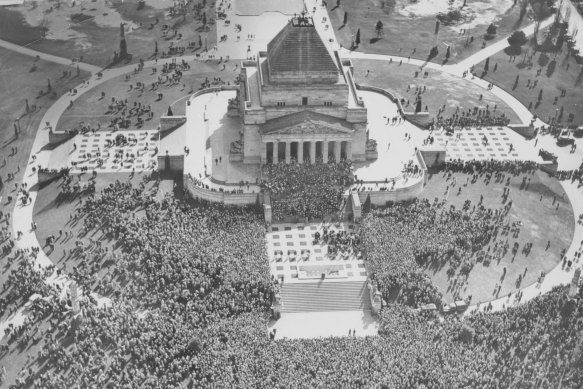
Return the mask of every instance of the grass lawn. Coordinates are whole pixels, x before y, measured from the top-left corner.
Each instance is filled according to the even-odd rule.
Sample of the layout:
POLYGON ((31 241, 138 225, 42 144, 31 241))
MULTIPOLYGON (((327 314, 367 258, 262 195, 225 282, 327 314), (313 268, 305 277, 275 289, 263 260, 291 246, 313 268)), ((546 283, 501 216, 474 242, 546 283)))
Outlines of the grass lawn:
MULTIPOLYGON (((7 202, 7 196, 15 197, 14 184, 22 182, 24 172, 42 116, 55 99, 83 80, 88 74, 82 72, 78 78, 75 71, 72 77, 62 77, 62 72, 70 69, 64 66, 40 60, 35 62, 31 57, 22 55, 0 48, 0 176, 3 182, 0 186, 0 209, 4 214, 13 212, 15 201, 7 202), (52 94, 42 96, 38 95, 40 90, 47 91, 49 78, 53 92, 57 93, 55 98, 52 94), (16 139, 13 125, 17 119, 20 124, 19 135, 16 139), (26 114, 24 99, 28 99, 31 112, 26 114), (14 180, 8 180, 8 172, 15 175, 14 180), (16 154, 11 153, 14 146, 17 150, 16 154), (36 109, 32 111, 32 105, 36 105, 36 109), (32 71, 33 65, 37 70, 32 71)), ((9 266, 6 258, 0 254, 0 285, 5 283, 9 274, 16 264, 9 266)), ((0 227, 8 226, 11 230, 4 216, 0 222, 0 227)), ((0 240, 0 246, 4 245, 5 241, 0 240)))
POLYGON ((428 71, 428 77, 424 77, 422 72, 415 79, 415 72, 419 71, 419 67, 404 63, 400 66, 397 61, 391 64, 387 61, 360 59, 352 59, 354 67, 354 74, 356 82, 360 84, 380 87, 388 90, 396 96, 411 101, 411 105, 404 109, 414 110, 413 103, 415 99, 416 87, 427 87, 426 91, 422 95, 423 110, 427 104, 430 114, 437 116, 439 110, 445 105, 445 110, 441 115, 448 117, 455 113, 456 107, 460 107, 460 111, 477 106, 484 109, 488 104, 491 110, 497 105, 496 111, 498 115, 504 114, 511 119, 511 123, 518 122, 518 118, 512 109, 492 93, 478 86, 467 80, 444 73, 429 69, 424 71, 428 71))
MULTIPOLYGON (((336 0, 329 0, 328 7, 332 26, 335 30, 337 39, 343 47, 351 48, 353 38, 359 29, 361 35, 360 44, 355 50, 371 53, 407 56, 424 60, 428 58, 431 48, 435 46, 435 30, 437 13, 441 10, 448 12, 447 0, 419 0, 415 2, 407 0, 341 0, 338 8, 336 0), (378 40, 375 27, 379 19, 383 24, 383 36, 378 40), (348 13, 347 24, 343 26, 344 13, 348 13)), ((492 43, 508 35, 513 31, 529 24, 532 12, 529 6, 525 15, 521 18, 520 5, 512 6, 513 1, 492 1, 468 0, 463 12, 470 12, 467 21, 449 27, 442 23, 439 30, 439 54, 431 60, 441 64, 445 59, 447 45, 451 47, 450 63, 454 63, 466 58, 482 48, 483 42, 492 43), (487 27, 492 21, 497 27, 497 33, 493 40, 484 41, 484 37, 487 27), (463 28, 467 30, 470 25, 468 34, 459 34, 463 28), (470 36, 475 39, 469 44, 470 36)), ((453 9, 460 9, 463 1, 455 0, 453 9)))
MULTIPOLYGON (((550 123, 557 115, 562 125, 583 125, 583 67, 577 64, 574 58, 568 55, 566 43, 561 50, 555 53, 534 53, 535 44, 531 41, 522 48, 522 54, 517 57, 514 62, 510 62, 510 56, 504 52, 500 52, 490 58, 489 71, 483 78, 506 90, 510 93, 544 121, 550 123), (539 94, 542 89, 542 100, 537 104, 539 94), (514 89, 514 85, 517 75, 520 79, 514 89), (566 95, 561 98, 561 91, 566 90, 566 95), (491 71, 497 63, 497 72, 491 71), (531 88, 536 79, 536 88, 531 88), (572 119, 569 122, 569 114, 573 114, 572 119), (561 109, 563 109, 562 118, 560 115, 561 109), (530 79, 530 86, 526 85, 530 79), (536 76, 539 70, 541 75, 536 76)), ((474 73, 478 75, 482 74, 484 67, 484 62, 475 66, 474 73)))
MULTIPOLYGON (((113 0, 104 13, 96 7, 103 7, 102 3, 89 8, 86 2, 76 2, 74 8, 68 4, 56 9, 54 4, 49 2, 8 8, 0 8, 0 38, 44 52, 67 58, 78 58, 83 56, 83 61, 100 66, 105 66, 112 62, 114 51, 119 51, 120 24, 100 22, 98 18, 107 18, 109 13, 112 20, 122 20, 132 28, 126 34, 128 51, 133 57, 133 62, 152 57, 155 49, 155 42, 158 42, 159 55, 168 51, 170 45, 187 47, 190 42, 196 42, 196 51, 202 48, 198 45, 200 35, 204 50, 205 34, 208 35, 208 48, 213 47, 216 42, 216 24, 210 20, 215 18, 214 2, 208 1, 203 8, 202 1, 191 2, 185 18, 181 15, 172 16, 163 5, 172 6, 172 2, 162 0, 153 6, 147 3, 143 8, 138 8, 138 0, 113 0), (38 11, 37 7, 43 7, 44 16, 42 20, 48 25, 49 33, 54 39, 43 39, 42 28, 36 25, 31 26, 23 16, 38 11), (206 13, 208 30, 203 30, 202 13, 206 13), (165 38, 162 32, 162 25, 167 25, 171 30, 165 38), (71 20, 71 15, 83 16, 71 20), (200 12, 195 10, 200 6, 200 12), (177 35, 182 34, 181 40, 177 35)), ((195 50, 189 48, 184 54, 192 54, 195 50)))
MULTIPOLYGON (((158 118, 166 113, 170 105, 174 115, 184 115, 187 96, 200 89, 202 83, 208 78, 211 82, 216 78, 233 83, 237 74, 233 69, 236 61, 228 62, 224 71, 223 64, 218 66, 217 61, 191 62, 191 69, 184 72, 180 83, 172 86, 162 85, 152 91, 151 84, 158 80, 161 68, 155 73, 148 69, 137 74, 132 74, 130 81, 125 81, 125 76, 121 76, 108 81, 92 89, 76 100, 74 106, 66 110, 57 124, 58 129, 71 129, 79 126, 80 122, 97 127, 97 123, 101 123, 102 127, 107 127, 111 119, 118 115, 107 112, 112 97, 128 99, 128 103, 139 102, 151 106, 154 113, 154 120, 145 121, 145 129, 155 129, 158 125, 158 118), (136 86, 139 81, 146 85, 143 92, 138 91, 136 86), (163 93, 163 98, 158 101, 158 93, 163 93), (106 92, 106 98, 101 97, 102 92, 106 92), (130 84, 134 86, 130 91, 130 84)), ((136 130, 137 118, 132 118, 132 125, 129 129, 136 130)))
MULTIPOLYGON (((503 281, 499 296, 501 297, 517 290, 516 283, 518 276, 528 270, 520 286, 524 287, 536 282, 542 271, 548 272, 556 266, 560 259, 560 253, 563 248, 568 249, 573 238, 574 224, 573 210, 568 199, 562 197, 564 192, 559 182, 540 170, 533 176, 528 176, 531 180, 528 190, 520 190, 523 176, 513 177, 509 187, 511 192, 509 199, 514 202, 506 219, 511 222, 521 220, 523 225, 517 240, 511 234, 507 236, 498 235, 498 240, 508 240, 510 247, 509 252, 499 262, 493 261, 487 267, 481 262, 476 263, 469 275, 467 290, 459 289, 461 298, 472 294, 472 302, 485 302, 493 299, 497 296, 494 292, 495 286, 500 283, 503 268, 507 267, 507 273, 503 281), (526 242, 533 242, 533 247, 528 257, 521 253, 526 242), (511 251, 515 240, 520 246, 517 254, 513 261, 511 251), (557 211, 557 203, 553 204, 553 199, 556 195, 559 206, 557 211), (546 245, 550 239, 551 244, 549 249, 545 251, 546 245)), ((470 200, 473 205, 478 203, 482 193, 485 207, 496 209, 504 207, 501 197, 505 183, 494 183, 493 179, 488 186, 484 184, 482 177, 477 183, 464 186, 469 175, 459 173, 455 175, 458 186, 462 185, 461 195, 457 195, 458 188, 450 189, 448 203, 460 209, 466 200, 470 200)), ((433 282, 444 295, 447 302, 453 301, 454 292, 452 284, 456 277, 449 279, 446 273, 448 268, 447 264, 440 269, 426 267, 425 272, 431 277, 433 282)), ((432 175, 422 196, 432 201, 436 198, 443 198, 447 184, 443 172, 432 175)))

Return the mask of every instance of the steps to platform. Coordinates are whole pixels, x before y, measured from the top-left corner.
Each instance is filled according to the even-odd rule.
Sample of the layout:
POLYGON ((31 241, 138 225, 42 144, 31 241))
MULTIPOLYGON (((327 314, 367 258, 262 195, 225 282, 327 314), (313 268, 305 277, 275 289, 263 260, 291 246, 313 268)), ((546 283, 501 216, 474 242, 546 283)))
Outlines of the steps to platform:
POLYGON ((350 311, 370 310, 371 306, 369 294, 365 281, 358 281, 332 282, 324 280, 325 281, 294 283, 284 284, 281 289, 280 293, 282 300, 282 313, 305 312, 350 311))

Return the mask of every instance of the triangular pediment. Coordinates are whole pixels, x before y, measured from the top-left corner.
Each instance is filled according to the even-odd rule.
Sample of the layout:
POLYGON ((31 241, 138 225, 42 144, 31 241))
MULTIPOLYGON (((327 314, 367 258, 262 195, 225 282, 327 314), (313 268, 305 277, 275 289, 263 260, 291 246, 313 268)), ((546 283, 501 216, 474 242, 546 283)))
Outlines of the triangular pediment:
POLYGON ((331 125, 326 123, 308 120, 301 123, 294 125, 270 131, 269 130, 268 134, 276 135, 274 134, 282 135, 297 135, 320 134, 351 134, 353 131, 340 126, 331 125))
POLYGON ((288 135, 309 134, 326 134, 349 135, 354 132, 351 124, 342 119, 310 111, 302 111, 267 121, 262 127, 261 133, 266 134, 288 135))

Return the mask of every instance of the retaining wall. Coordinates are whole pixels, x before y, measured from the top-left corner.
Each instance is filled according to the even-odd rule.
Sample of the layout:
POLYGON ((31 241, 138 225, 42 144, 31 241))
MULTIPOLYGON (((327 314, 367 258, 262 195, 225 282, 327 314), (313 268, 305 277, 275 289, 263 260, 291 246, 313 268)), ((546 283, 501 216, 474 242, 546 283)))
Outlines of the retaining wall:
POLYGON ((197 185, 187 176, 184 176, 183 181, 184 187, 192 197, 214 202, 219 202, 231 205, 251 205, 256 203, 259 197, 259 203, 263 205, 264 197, 263 193, 233 193, 207 189, 197 185))
POLYGON ((381 191, 359 191, 358 193, 361 203, 365 203, 368 196, 370 195, 371 204, 378 206, 385 206, 389 202, 400 202, 413 200, 413 199, 418 197, 423 191, 424 187, 424 179, 422 179, 410 186, 403 188, 398 188, 393 190, 381 191))

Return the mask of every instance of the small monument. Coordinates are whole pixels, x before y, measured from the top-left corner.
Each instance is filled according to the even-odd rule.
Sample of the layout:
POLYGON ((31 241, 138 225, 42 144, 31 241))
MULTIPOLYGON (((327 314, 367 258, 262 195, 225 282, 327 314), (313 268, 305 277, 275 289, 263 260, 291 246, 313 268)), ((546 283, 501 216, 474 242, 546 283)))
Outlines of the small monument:
POLYGON ((125 32, 124 27, 125 23, 120 23, 120 44, 119 57, 118 57, 120 61, 126 58, 127 58, 128 54, 127 49, 127 43, 125 37, 125 32))

